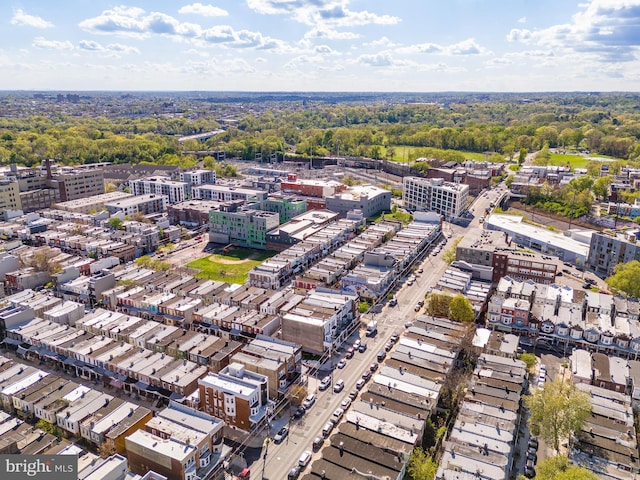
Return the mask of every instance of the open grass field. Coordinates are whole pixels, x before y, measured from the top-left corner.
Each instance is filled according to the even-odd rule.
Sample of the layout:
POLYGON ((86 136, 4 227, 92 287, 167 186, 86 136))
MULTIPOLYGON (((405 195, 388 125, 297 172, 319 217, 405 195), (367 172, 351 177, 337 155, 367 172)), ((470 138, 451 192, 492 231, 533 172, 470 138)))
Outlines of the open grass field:
POLYGON ((579 168, 585 168, 586 166, 591 160, 585 156, 581 155, 570 154, 552 153, 550 156, 549 165, 558 166, 563 166, 569 164, 572 169, 579 168))
MULTIPOLYGON (((411 153, 421 149, 423 147, 403 146, 393 146, 394 151, 394 155, 392 160, 398 162, 407 162, 409 158, 411 153)), ((486 156, 483 153, 459 151, 459 153, 462 153, 466 159, 471 160, 482 161, 486 160, 486 156)), ((386 157, 386 149, 383 148, 383 157, 387 158, 386 157)))
POLYGON ((260 251, 242 248, 234 248, 227 253, 219 254, 213 254, 190 262, 186 266, 201 271, 195 277, 225 282, 228 283, 237 283, 241 284, 245 282, 249 271, 277 253, 273 251, 260 251))

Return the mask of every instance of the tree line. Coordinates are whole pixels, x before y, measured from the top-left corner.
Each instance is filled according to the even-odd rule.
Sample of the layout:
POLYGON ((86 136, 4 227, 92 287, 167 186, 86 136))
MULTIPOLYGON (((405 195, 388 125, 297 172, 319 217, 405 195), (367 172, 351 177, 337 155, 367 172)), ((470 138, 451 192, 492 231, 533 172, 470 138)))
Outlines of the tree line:
POLYGON ((640 160, 640 102, 638 96, 610 94, 592 98, 584 96, 543 96, 531 101, 517 101, 510 97, 493 101, 465 100, 449 104, 390 104, 381 101, 368 104, 322 102, 274 104, 274 108, 248 109, 246 114, 234 111, 235 120, 224 125, 225 131, 204 141, 192 140, 180 143, 178 137, 220 128, 226 105, 217 105, 208 113, 201 110, 192 116, 188 110, 176 117, 158 115, 112 118, 67 115, 57 112, 48 116, 0 117, 0 164, 34 165, 47 156, 63 164, 106 162, 121 163, 150 162, 164 164, 188 165, 198 160, 185 152, 197 150, 224 150, 227 156, 253 160, 259 152, 265 158, 276 152, 308 156, 347 155, 391 159, 397 146, 433 149, 499 153, 504 156, 517 156, 522 150, 531 151, 544 148, 587 149, 592 152, 630 160, 640 160))

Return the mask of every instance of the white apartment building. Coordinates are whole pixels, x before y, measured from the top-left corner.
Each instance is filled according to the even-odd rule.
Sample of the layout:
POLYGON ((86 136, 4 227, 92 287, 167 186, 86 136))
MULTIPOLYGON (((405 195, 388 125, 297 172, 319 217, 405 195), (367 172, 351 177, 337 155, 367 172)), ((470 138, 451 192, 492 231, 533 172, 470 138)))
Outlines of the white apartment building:
POLYGON ((216 172, 213 170, 202 170, 194 170, 180 173, 180 181, 187 183, 193 186, 207 184, 216 184, 216 172))
POLYGON ((403 182, 403 195, 404 207, 411 211, 434 211, 446 217, 458 217, 466 210, 469 192, 469 186, 465 184, 460 184, 449 182, 436 178, 408 177, 404 177, 403 182))
POLYGON ((130 193, 136 196, 146 194, 151 194, 164 195, 168 197, 168 201, 172 204, 184 201, 189 198, 190 189, 190 185, 185 182, 171 180, 169 177, 148 177, 129 181, 129 185, 130 193))

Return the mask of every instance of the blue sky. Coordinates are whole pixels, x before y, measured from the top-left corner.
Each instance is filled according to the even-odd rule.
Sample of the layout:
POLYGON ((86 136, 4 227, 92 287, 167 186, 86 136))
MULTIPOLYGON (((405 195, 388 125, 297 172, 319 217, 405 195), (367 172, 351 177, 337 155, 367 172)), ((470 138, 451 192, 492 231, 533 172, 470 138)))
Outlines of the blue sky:
POLYGON ((219 0, 196 2, 176 0, 3 0, 0 5, 0 90, 190 90, 291 91, 515 91, 640 90, 640 0, 219 0))

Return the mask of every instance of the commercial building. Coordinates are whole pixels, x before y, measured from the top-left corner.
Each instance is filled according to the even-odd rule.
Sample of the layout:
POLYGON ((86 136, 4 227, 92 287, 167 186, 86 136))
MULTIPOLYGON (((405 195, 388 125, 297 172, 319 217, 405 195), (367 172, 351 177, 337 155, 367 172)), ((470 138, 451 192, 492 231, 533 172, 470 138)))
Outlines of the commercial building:
POLYGON ((212 210, 209 214, 210 229, 209 238, 211 242, 227 244, 232 243, 245 247, 265 250, 267 247, 267 232, 275 228, 279 225, 279 214, 274 212, 266 212, 255 210, 246 209, 242 210, 228 209, 225 205, 219 210, 212 210))
POLYGON ((131 217, 137 214, 148 215, 165 212, 169 199, 166 195, 152 194, 137 194, 137 195, 111 201, 105 202, 104 206, 111 215, 121 211, 124 215, 131 217))
POLYGON ((419 177, 404 177, 403 182, 403 195, 404 207, 411 211, 434 211, 448 218, 459 217, 467 208, 469 189, 469 185, 447 182, 442 179, 431 179, 419 177))
POLYGON ((225 202, 237 200, 250 201, 262 201, 267 199, 268 195, 267 191, 224 185, 203 185, 192 188, 192 199, 209 200, 213 200, 221 202, 225 202))
POLYGON ((506 275, 519 280, 532 280, 539 283, 551 283, 555 280, 557 264, 544 260, 540 255, 517 250, 506 233, 495 231, 483 231, 480 235, 466 234, 458 244, 456 250, 456 261, 461 263, 455 264, 460 268, 470 267, 475 277, 496 282, 506 275), (490 267, 491 278, 484 278, 482 268, 473 268, 477 266, 490 267))
POLYGON ((118 191, 105 193, 88 197, 56 203, 55 208, 59 210, 63 210, 69 212, 88 214, 102 210, 106 203, 129 198, 133 196, 129 193, 118 191))
POLYGON ((182 202, 189 198, 190 185, 186 182, 174 181, 167 177, 148 177, 129 181, 129 185, 130 193, 137 196, 147 194, 165 195, 168 199, 170 204, 182 202))
POLYGON ((300 195, 321 198, 325 198, 345 190, 347 186, 335 180, 314 180, 298 179, 296 174, 288 173, 286 181, 282 181, 280 185, 282 192, 294 193, 300 195))
POLYGON ((208 184, 216 184, 216 172, 213 170, 203 170, 193 170, 184 172, 180 172, 179 176, 179 180, 193 186, 208 184))
POLYGON ((634 230, 621 234, 598 232, 594 232, 591 236, 591 240, 586 268, 597 275, 604 278, 613 274, 616 266, 621 263, 626 263, 635 260, 640 260, 640 245, 638 242, 640 235, 640 230, 634 230))
POLYGON ((583 231, 573 230, 567 235, 560 232, 556 232, 524 222, 522 216, 502 214, 492 214, 484 221, 484 228, 491 230, 496 230, 507 233, 516 245, 523 246, 547 254, 559 257, 561 260, 583 266, 589 254, 589 244, 593 231, 583 231))
POLYGON ((0 178, 0 212, 3 212, 7 210, 22 210, 22 205, 20 197, 18 183, 16 180, 7 178, 0 178))
POLYGON ((339 346, 346 338, 350 332, 349 328, 356 319, 357 295, 326 289, 318 289, 308 293, 305 299, 282 315, 282 339, 286 341, 301 345, 304 351, 321 354, 339 346))
POLYGON ((354 210, 359 210, 365 218, 372 217, 383 211, 389 211, 391 207, 391 192, 387 190, 371 185, 355 185, 344 191, 337 193, 325 197, 327 209, 334 212, 339 213, 341 217, 346 217, 348 212, 354 210))

